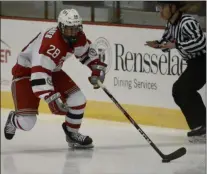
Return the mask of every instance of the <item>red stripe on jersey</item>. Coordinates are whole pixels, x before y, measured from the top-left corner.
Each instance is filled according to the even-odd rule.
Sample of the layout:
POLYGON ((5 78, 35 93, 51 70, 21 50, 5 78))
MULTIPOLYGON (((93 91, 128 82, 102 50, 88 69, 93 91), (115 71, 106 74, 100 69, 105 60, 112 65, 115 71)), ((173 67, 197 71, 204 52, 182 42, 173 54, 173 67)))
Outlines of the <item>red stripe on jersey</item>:
POLYGON ((84 109, 86 105, 86 102, 85 104, 77 106, 70 107, 71 109, 76 110, 84 109))
POLYGON ((46 73, 50 76, 52 76, 52 72, 51 71, 47 69, 42 67, 43 66, 34 66, 33 68, 32 66, 31 73, 35 73, 40 72, 46 73))
POLYGON ((30 76, 31 74, 31 68, 27 67, 23 67, 23 66, 18 64, 17 62, 13 67, 12 70, 12 74, 14 77, 15 78, 26 76, 30 76))
POLYGON ((66 126, 67 126, 71 128, 78 129, 80 128, 81 124, 73 124, 66 121, 65 120, 66 126))
MULTIPOLYGON (((91 42, 91 41, 85 38, 86 40, 83 39, 82 44, 81 42, 76 45, 76 47, 82 46, 83 47, 88 43, 90 46, 91 42)), ((89 49, 90 48, 88 48, 85 53, 84 53, 80 56, 75 56, 79 59, 80 58, 86 57, 84 56, 88 55, 89 49)))
POLYGON ((41 95, 47 93, 54 92, 51 90, 44 90, 46 91, 42 91, 34 92, 35 96, 39 97, 41 95))

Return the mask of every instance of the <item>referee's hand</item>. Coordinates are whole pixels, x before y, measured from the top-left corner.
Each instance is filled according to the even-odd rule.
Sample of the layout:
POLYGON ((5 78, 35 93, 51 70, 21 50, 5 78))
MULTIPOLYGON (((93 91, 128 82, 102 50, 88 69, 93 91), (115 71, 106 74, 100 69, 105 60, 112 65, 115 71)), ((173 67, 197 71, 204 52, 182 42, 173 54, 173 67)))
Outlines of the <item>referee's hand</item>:
POLYGON ((148 46, 154 48, 160 48, 160 45, 158 41, 154 40, 155 41, 146 41, 145 46, 148 46))
POLYGON ((175 44, 175 42, 165 42, 167 43, 160 44, 160 48, 164 49, 168 49, 166 48, 171 49, 172 49, 176 47, 175 44))

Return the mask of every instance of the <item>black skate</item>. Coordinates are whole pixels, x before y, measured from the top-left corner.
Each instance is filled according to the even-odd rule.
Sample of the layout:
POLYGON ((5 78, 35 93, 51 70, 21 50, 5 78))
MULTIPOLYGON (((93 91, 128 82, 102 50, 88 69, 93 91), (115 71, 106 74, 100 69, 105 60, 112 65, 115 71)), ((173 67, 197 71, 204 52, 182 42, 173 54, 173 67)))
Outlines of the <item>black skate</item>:
POLYGON ((14 136, 16 131, 16 127, 12 124, 12 119, 15 114, 14 110, 13 112, 12 110, 9 114, 7 121, 5 125, 4 131, 5 137, 7 140, 11 140, 14 136))
POLYGON ((72 148, 81 148, 85 149, 92 148, 94 147, 92 143, 93 142, 91 138, 89 136, 85 136, 77 132, 78 133, 72 132, 70 132, 68 131, 65 123, 64 124, 63 122, 62 127, 66 135, 66 141, 68 142, 68 146, 72 148))
POLYGON ((206 126, 201 126, 199 127, 198 127, 187 133, 188 139, 189 137, 189 142, 194 143, 206 143, 206 126))

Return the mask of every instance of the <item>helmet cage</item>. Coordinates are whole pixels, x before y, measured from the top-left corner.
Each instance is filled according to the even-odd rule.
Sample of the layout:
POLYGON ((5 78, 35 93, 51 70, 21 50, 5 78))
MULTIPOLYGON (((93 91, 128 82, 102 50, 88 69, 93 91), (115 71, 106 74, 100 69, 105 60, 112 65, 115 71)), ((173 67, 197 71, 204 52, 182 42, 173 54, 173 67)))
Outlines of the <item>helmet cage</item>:
POLYGON ((76 42, 77 38, 77 33, 81 31, 82 31, 82 25, 76 25, 72 26, 64 25, 64 24, 60 22, 58 28, 59 26, 59 28, 64 39, 71 43, 72 43, 76 42), (70 35, 66 34, 66 30, 68 29, 71 30, 70 35))

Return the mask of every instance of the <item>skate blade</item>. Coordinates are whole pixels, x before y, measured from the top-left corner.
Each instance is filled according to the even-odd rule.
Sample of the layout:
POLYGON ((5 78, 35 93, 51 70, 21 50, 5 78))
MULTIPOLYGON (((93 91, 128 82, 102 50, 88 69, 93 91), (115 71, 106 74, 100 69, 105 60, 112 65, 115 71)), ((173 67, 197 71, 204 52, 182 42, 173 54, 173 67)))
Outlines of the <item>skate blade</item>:
POLYGON ((94 145, 92 144, 86 145, 82 145, 75 143, 68 143, 69 148, 76 149, 89 149, 94 148, 94 145))
POLYGON ((197 144, 206 144, 206 135, 202 135, 204 136, 197 136, 189 137, 188 139, 190 143, 197 144))

